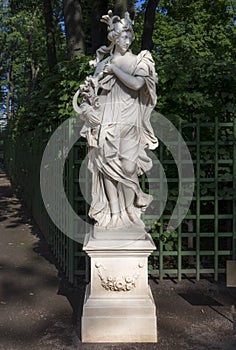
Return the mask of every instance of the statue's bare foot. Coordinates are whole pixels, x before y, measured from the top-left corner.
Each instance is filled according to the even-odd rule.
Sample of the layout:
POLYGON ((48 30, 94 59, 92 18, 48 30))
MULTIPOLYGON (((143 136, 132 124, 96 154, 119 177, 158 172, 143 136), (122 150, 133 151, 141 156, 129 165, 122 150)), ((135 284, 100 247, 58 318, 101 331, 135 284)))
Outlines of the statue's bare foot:
POLYGON ((145 227, 143 226, 145 226, 143 222, 140 218, 136 212, 135 208, 134 207, 131 207, 127 208, 127 213, 131 222, 136 225, 139 226, 145 227))
POLYGON ((135 212, 134 207, 130 207, 128 208, 127 209, 127 213, 130 220, 131 220, 134 224, 137 219, 137 216, 135 212))
POLYGON ((113 228, 120 227, 121 225, 121 221, 120 214, 112 214, 111 219, 107 226, 105 227, 109 228, 113 228))
POLYGON ((132 226, 133 222, 131 221, 129 216, 126 210, 123 210, 121 214, 121 220, 123 224, 123 226, 127 228, 128 227, 132 226))
POLYGON ((139 196, 136 201, 136 205, 141 208, 142 211, 146 211, 145 210, 149 205, 152 201, 153 199, 152 195, 151 195, 144 193, 141 195, 143 196, 139 196))

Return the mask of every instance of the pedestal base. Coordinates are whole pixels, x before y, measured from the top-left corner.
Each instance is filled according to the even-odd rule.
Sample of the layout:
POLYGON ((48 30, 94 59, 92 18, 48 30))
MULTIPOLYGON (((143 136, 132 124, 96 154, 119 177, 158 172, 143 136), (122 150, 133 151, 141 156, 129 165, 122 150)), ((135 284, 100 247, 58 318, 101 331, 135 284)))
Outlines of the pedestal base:
POLYGON ((82 342, 94 343, 103 342, 157 342, 156 309, 152 294, 148 284, 147 263, 148 257, 155 247, 150 235, 146 234, 144 239, 133 241, 129 240, 125 241, 108 241, 96 240, 90 235, 88 236, 84 246, 84 249, 91 258, 91 283, 87 288, 83 307, 82 326, 82 342))

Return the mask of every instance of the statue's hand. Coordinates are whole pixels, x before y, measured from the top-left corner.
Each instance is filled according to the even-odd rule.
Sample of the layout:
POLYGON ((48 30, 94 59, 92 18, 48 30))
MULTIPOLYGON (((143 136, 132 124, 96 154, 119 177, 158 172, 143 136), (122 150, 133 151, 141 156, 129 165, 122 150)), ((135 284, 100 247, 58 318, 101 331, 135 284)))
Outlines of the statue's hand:
POLYGON ((109 74, 114 74, 114 69, 113 71, 114 65, 115 64, 113 64, 109 62, 105 64, 104 69, 104 73, 109 74))

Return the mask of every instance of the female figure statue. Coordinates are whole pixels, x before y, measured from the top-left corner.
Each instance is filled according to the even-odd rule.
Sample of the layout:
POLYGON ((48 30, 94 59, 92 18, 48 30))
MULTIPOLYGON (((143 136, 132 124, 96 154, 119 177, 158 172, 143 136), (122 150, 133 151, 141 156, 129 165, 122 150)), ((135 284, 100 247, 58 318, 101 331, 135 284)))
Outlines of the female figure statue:
POLYGON ((154 135, 150 122, 150 115, 156 103, 156 94, 155 89, 157 81, 154 64, 151 54, 146 50, 135 56, 128 48, 134 39, 132 23, 127 12, 124 19, 114 16, 110 10, 107 15, 102 17, 102 21, 108 24, 108 39, 112 42, 109 47, 102 47, 97 50, 97 59, 90 62, 96 69, 94 75, 87 78, 85 83, 75 95, 74 100, 74 108, 85 122, 81 135, 86 138, 90 147, 89 158, 89 168, 92 173, 92 201, 89 215, 96 221, 96 225, 102 228, 111 229, 144 225, 140 218, 141 213, 145 210, 152 200, 152 196, 144 193, 140 188, 138 176, 151 168, 152 162, 145 152, 145 148, 154 149, 158 146, 158 141, 154 135), (82 104, 78 108, 77 99, 79 94, 83 97, 82 104), (106 53, 110 53, 108 57, 102 59, 106 53))

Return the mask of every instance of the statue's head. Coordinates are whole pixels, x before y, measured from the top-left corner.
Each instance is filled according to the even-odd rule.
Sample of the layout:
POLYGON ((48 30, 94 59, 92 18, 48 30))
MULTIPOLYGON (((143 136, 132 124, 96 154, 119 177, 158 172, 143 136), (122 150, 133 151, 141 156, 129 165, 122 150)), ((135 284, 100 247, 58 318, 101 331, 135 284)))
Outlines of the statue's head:
POLYGON ((135 37, 132 26, 132 22, 131 20, 128 12, 125 13, 125 17, 122 19, 118 16, 112 16, 112 11, 110 10, 107 15, 102 16, 102 17, 101 21, 107 24, 108 26, 108 38, 115 46, 119 41, 119 37, 121 41, 123 36, 124 39, 124 36, 129 37, 130 41, 130 44, 134 39, 135 37))

